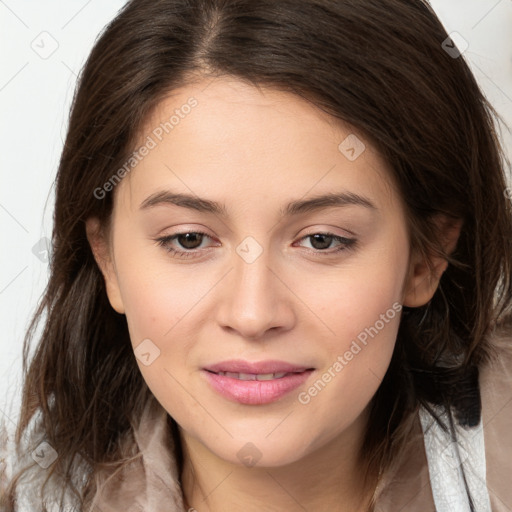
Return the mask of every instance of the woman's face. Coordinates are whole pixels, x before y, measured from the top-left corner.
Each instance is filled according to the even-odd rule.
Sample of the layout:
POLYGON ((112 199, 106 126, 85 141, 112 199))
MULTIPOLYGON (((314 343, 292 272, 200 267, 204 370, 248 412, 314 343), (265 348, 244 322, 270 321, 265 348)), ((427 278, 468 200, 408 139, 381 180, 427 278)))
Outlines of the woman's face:
POLYGON ((186 436, 220 458, 238 464, 283 465, 299 459, 361 427, 362 418, 390 363, 399 324, 401 307, 409 284, 409 243, 403 206, 384 162, 367 140, 300 98, 287 93, 255 88, 237 80, 217 79, 182 88, 160 104, 141 132, 137 164, 116 187, 110 250, 113 264, 105 270, 108 294, 113 307, 126 315, 131 338, 141 373, 156 398, 180 426, 186 436), (314 200, 328 194, 332 199, 314 200))

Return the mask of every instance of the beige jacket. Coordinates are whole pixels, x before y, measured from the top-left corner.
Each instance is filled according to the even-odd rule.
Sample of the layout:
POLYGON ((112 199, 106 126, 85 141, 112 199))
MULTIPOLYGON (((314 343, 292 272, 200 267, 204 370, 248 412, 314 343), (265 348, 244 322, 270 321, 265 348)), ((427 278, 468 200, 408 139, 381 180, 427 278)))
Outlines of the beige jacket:
MULTIPOLYGON (((173 443, 166 412, 157 401, 153 399, 147 406, 135 435, 138 446, 143 455, 131 468, 117 479, 111 480, 99 490, 92 506, 87 512, 193 512, 194 509, 185 510, 176 462, 173 458, 173 443)), ((499 357, 480 371, 480 384, 483 409, 481 426, 483 430, 481 437, 483 475, 476 475, 476 481, 482 483, 481 487, 489 501, 489 506, 485 506, 485 500, 477 504, 476 512, 512 512, 512 336, 495 337, 495 345, 499 352, 499 357)), ((403 455, 384 476, 377 489, 377 504, 374 512, 470 512, 463 498, 455 492, 455 501, 448 500, 443 495, 443 484, 450 493, 450 475, 445 475, 441 466, 434 465, 439 461, 439 446, 428 449, 432 441, 422 427, 421 419, 418 415, 414 432, 403 455)), ((21 493, 18 512, 27 512, 40 509, 41 499, 33 482, 27 484, 26 490, 21 493)), ((478 437, 472 430, 469 434, 468 452, 478 449, 478 437)), ((49 510, 63 512, 74 511, 71 505, 64 509, 50 506, 49 510)))

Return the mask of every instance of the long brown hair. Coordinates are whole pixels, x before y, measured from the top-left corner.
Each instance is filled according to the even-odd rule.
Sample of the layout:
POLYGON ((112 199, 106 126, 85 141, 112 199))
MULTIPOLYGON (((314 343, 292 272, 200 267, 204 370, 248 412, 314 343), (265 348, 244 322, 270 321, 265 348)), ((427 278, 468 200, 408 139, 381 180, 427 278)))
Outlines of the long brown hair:
MULTIPOLYGON (((119 440, 131 438, 134 421, 151 395, 136 364, 125 319, 109 306, 103 279, 86 238, 85 220, 94 216, 107 226, 113 206, 112 191, 99 200, 93 192, 102 187, 129 158, 146 118, 167 94, 199 77, 229 76, 298 95, 365 134, 387 161, 406 206, 412 247, 427 255, 441 251, 434 221, 438 213, 463 220, 461 235, 434 297, 424 308, 404 309, 394 354, 388 371, 371 404, 371 413, 362 454, 369 471, 388 466, 399 451, 408 426, 419 405, 439 404, 454 408, 459 424, 471 426, 479 421, 478 368, 492 353, 487 335, 512 308, 512 209, 504 172, 505 157, 494 128, 498 116, 480 90, 463 57, 446 51, 447 33, 426 0, 414 0, 130 0, 99 37, 79 77, 57 176, 50 279, 25 340, 23 354, 24 383, 21 414, 15 437, 18 444, 35 415, 46 440, 59 455, 47 473, 74 488, 72 475, 83 474, 83 486, 76 490, 84 507, 95 490, 93 475, 110 464, 120 463, 119 440), (29 346, 36 328, 42 321, 44 326, 32 359, 28 360, 29 346)), ((0 503, 9 511, 14 510, 15 487, 21 473, 14 476, 0 503)))

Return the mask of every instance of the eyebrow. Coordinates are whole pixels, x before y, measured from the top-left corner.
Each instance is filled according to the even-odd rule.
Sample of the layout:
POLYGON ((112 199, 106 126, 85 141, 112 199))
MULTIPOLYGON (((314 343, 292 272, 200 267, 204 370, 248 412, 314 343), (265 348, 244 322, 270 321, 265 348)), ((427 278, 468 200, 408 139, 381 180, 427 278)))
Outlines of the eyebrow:
MULTIPOLYGON (((351 192, 342 192, 340 193, 331 193, 315 196, 311 198, 292 201, 279 211, 281 216, 292 216, 314 211, 330 207, 340 207, 352 205, 359 206, 375 211, 379 210, 368 198, 351 192)), ((149 209, 161 205, 173 205, 194 210, 201 212, 215 214, 223 217, 227 217, 227 211, 225 206, 220 203, 192 195, 167 191, 160 191, 151 195, 142 202, 140 206, 141 210, 149 209)))

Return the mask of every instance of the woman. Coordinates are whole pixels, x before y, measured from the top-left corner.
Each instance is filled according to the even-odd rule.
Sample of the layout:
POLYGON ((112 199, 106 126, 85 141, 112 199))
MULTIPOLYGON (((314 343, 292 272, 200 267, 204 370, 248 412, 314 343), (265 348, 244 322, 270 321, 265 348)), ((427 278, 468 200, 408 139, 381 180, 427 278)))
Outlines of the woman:
POLYGON ((46 312, 44 331, 25 379, 16 474, 1 500, 5 510, 21 510, 23 506, 62 510, 142 510, 147 511, 294 510, 379 511, 509 510, 512 502, 506 479, 512 441, 506 426, 510 422, 512 210, 491 108, 430 6, 420 0, 346 1, 131 0, 100 36, 80 76, 57 178, 52 275, 31 329, 46 312), (18 506, 14 502, 18 477, 34 474, 35 481, 18 485, 18 506), (32 419, 35 430, 28 444, 23 440, 32 419))

